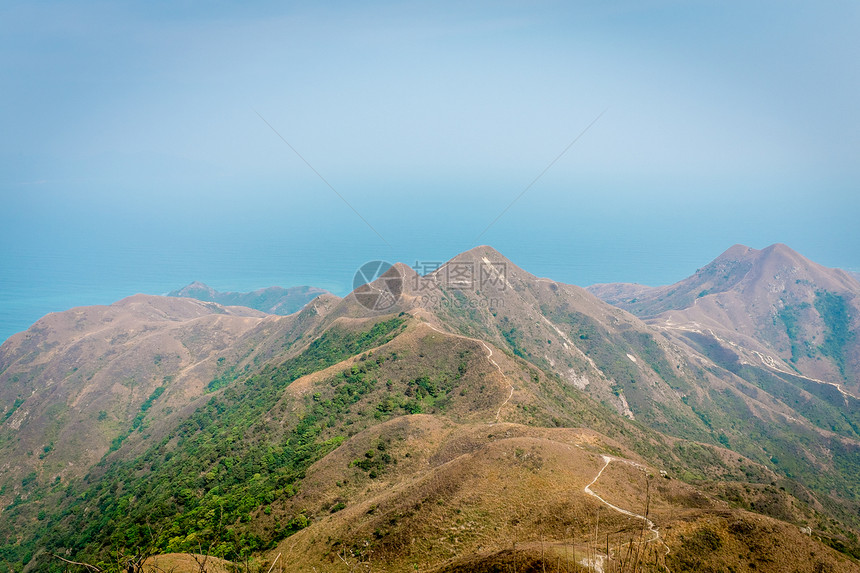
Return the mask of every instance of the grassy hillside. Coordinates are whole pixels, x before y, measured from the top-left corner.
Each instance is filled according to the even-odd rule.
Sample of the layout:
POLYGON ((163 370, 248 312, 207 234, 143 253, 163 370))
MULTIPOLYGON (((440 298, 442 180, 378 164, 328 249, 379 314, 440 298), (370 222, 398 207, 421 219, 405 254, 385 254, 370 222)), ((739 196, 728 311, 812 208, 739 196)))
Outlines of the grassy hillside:
POLYGON ((151 445, 140 455, 128 459, 118 455, 109 456, 82 481, 60 489, 52 484, 37 485, 26 500, 20 498, 6 514, 8 520, 3 532, 6 542, 0 551, 8 561, 26 564, 33 556, 34 547, 40 552, 71 551, 95 560, 106 559, 111 546, 140 547, 149 543, 157 531, 159 545, 170 551, 199 550, 198 544, 218 539, 215 555, 238 559, 248 552, 261 549, 294 526, 289 525, 269 538, 263 538, 244 528, 250 512, 277 495, 290 495, 307 466, 339 445, 343 438, 319 439, 328 417, 340 413, 377 382, 361 371, 342 379, 337 387, 337 406, 324 411, 321 405, 306 413, 296 425, 284 429, 259 417, 271 415, 285 388, 291 381, 386 341, 404 324, 402 319, 396 318, 370 325, 367 330, 331 329, 312 342, 303 353, 277 366, 265 366, 259 373, 237 382, 211 398, 162 439, 151 445), (19 543, 17 532, 35 517, 39 523, 29 543, 19 543), (55 512, 53 504, 59 504, 63 511, 55 512))
MULTIPOLYGON (((407 275, 399 304, 386 312, 366 309, 357 297, 324 297, 294 316, 265 318, 231 343, 213 349, 204 330, 190 329, 181 339, 205 355, 206 377, 191 384, 155 383, 140 394, 94 465, 64 477, 38 471, 16 477, 0 522, 0 571, 60 571, 72 566, 63 559, 88 563, 106 571, 128 569, 128 560, 158 571, 155 559, 176 571, 188 570, 389 571, 665 571, 750 570, 857 571, 859 417, 854 398, 840 387, 773 366, 712 333, 652 326, 578 288, 531 276, 481 246, 454 261, 494 276, 481 290, 463 291, 435 279, 422 291, 407 275)), ((779 320, 787 332, 798 328, 807 311, 826 316, 819 344, 835 357, 853 334, 847 300, 821 289, 818 300, 779 320)))

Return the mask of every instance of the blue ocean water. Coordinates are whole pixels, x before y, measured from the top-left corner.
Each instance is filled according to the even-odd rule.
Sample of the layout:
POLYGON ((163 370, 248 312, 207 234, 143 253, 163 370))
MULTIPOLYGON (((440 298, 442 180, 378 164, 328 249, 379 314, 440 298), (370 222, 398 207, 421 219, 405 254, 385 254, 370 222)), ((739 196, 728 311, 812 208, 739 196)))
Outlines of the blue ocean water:
MULTIPOLYGON (((0 285, 0 340, 27 328, 45 314, 85 305, 108 304, 135 293, 164 294, 198 279, 220 290, 246 291, 273 285, 285 286, 310 285, 324 288, 340 296, 347 294, 351 288, 354 273, 364 261, 380 259, 396 263, 397 257, 386 256, 386 249, 361 249, 349 244, 336 245, 328 244, 317 248, 281 253, 262 248, 237 249, 231 252, 219 251, 220 257, 204 258, 205 253, 175 252, 132 252, 113 246, 71 254, 74 264, 64 257, 20 257, 3 260, 4 273, 0 285)), ((609 278, 604 266, 592 258, 577 256, 575 261, 556 251, 521 252, 517 249, 509 249, 504 254, 520 265, 539 274, 570 282, 578 278, 582 284, 594 282, 588 278, 609 278)), ((442 262, 459 252, 450 247, 433 249, 416 249, 413 256, 399 258, 408 265, 442 262)), ((682 273, 665 272, 665 276, 677 275, 680 279, 682 273)))
POLYGON ((27 328, 45 314, 84 305, 109 304, 134 293, 163 294, 198 279, 219 290, 246 291, 269 286, 313 285, 343 296, 349 292, 355 271, 366 261, 441 262, 479 244, 490 244, 519 266, 536 275, 583 286, 601 282, 636 282, 653 285, 671 283, 686 277, 737 242, 758 248, 780 241, 823 265, 860 269, 860 236, 849 210, 841 211, 812 203, 775 204, 771 196, 738 194, 713 201, 714 194, 697 195, 611 192, 596 185, 587 190, 555 187, 535 191, 518 201, 482 235, 478 236, 516 195, 519 190, 511 184, 505 188, 462 193, 417 186, 404 193, 352 194, 352 203, 373 229, 326 189, 280 199, 234 194, 205 197, 181 205, 126 199, 111 203, 100 196, 83 202, 73 196, 22 197, 0 216, 0 340, 27 328))

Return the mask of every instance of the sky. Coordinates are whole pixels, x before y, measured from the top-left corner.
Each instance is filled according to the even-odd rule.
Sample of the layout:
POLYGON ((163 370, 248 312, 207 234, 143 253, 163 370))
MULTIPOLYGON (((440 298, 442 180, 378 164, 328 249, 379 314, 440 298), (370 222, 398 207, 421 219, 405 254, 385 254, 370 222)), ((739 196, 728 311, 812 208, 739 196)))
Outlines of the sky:
POLYGON ((231 291, 311 283, 345 295, 355 269, 368 259, 413 262, 446 259, 479 244, 490 244, 530 272, 578 285, 615 281, 663 284, 680 280, 737 242, 758 248, 780 241, 824 265, 860 270, 860 33, 860 6, 857 2, 723 1, 515 2, 7 2, 0 7, 0 306, 0 340, 46 313, 81 304, 108 303, 135 292, 162 293, 197 279, 231 291))

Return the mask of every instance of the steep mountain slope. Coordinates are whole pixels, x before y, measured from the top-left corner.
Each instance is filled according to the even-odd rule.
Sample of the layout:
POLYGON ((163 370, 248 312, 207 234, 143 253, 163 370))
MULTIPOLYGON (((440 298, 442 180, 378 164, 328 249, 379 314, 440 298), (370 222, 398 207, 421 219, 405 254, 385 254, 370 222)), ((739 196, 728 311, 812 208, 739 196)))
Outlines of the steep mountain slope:
MULTIPOLYGON (((537 279, 488 246, 466 251, 424 278, 402 264, 342 299, 321 296, 300 312, 283 318, 193 301, 155 298, 149 304, 180 305, 172 329, 148 317, 165 340, 198 341, 196 359, 126 412, 127 437, 82 463, 87 470, 58 476, 42 467, 33 477, 6 476, 10 496, 0 515, 0 569, 61 570, 59 558, 100 564, 106 570, 159 552, 168 563, 197 563, 179 553, 205 553, 265 572, 276 562, 289 571, 643 570, 860 571, 848 555, 858 534, 855 408, 778 378, 774 380, 706 342, 662 330, 578 287, 537 279), (218 319, 250 321, 220 347, 218 319)), ((146 338, 132 339, 104 383, 139 368, 153 385, 162 374, 149 354, 146 338)), ((68 350, 43 355, 46 366, 32 371, 29 388, 40 390, 62 369, 68 350)), ((0 348, 2 364, 29 365, 40 355, 0 348)), ((46 433, 47 419, 27 416, 9 442, 22 430, 46 433)), ((95 339, 104 325, 87 321, 74 336, 95 339)), ((87 363, 111 359, 110 348, 91 351, 87 363)), ((153 310, 128 320, 131 337, 153 310)), ((83 392, 91 382, 59 378, 83 392)), ((3 370, 3 388, 11 386, 11 370, 3 370)), ((10 452, 16 465, 27 452, 10 452)))
POLYGON ((338 311, 346 315, 360 314, 364 305, 399 297, 392 309, 408 311, 435 324, 489 341, 557 376, 568 385, 576 386, 616 410, 670 434, 726 445, 814 488, 823 495, 836 490, 836 499, 823 502, 839 504, 841 515, 852 515, 856 506, 857 485, 852 476, 857 453, 856 419, 845 420, 844 414, 858 411, 852 404, 836 403, 830 396, 822 399, 803 390, 798 392, 804 399, 799 413, 790 387, 762 392, 762 374, 750 381, 734 372, 731 364, 715 364, 683 341, 675 341, 631 316, 607 306, 580 288, 533 277, 488 247, 480 247, 459 256, 425 278, 404 266, 395 267, 384 283, 369 286, 360 301, 348 296, 338 311), (833 474, 820 475, 823 459, 833 474))
POLYGON ((309 302, 319 296, 330 293, 323 289, 307 286, 300 286, 287 288, 277 287, 270 287, 246 293, 234 292, 220 292, 200 282, 196 281, 180 289, 171 292, 166 296, 189 298, 210 302, 214 302, 226 306, 242 306, 258 310, 269 314, 288 315, 298 311, 309 302))
MULTIPOLYGON (((299 335, 320 320, 314 310, 289 317, 267 317, 263 313, 242 307, 225 307, 212 303, 136 294, 109 306, 85 307, 48 315, 26 331, 10 338, 0 349, 0 459, 6 460, 0 467, 0 499, 5 507, 17 496, 27 496, 27 485, 45 481, 61 482, 84 475, 103 456, 127 440, 133 442, 153 431, 152 422, 183 410, 205 394, 234 379, 242 369, 281 350, 267 347, 273 339, 299 335)), ((323 301, 314 308, 324 308, 323 301)))
MULTIPOLYGON (((690 411, 681 402, 679 394, 656 373, 654 364, 659 363, 670 376, 678 360, 673 349, 662 347, 642 321, 600 300, 580 287, 537 278, 517 266, 489 246, 481 246, 457 256, 432 273, 422 277, 404 265, 396 265, 389 271, 398 284, 397 301, 388 310, 408 311, 439 327, 491 342, 538 367, 556 374, 572 386, 586 391, 597 400, 608 404, 621 414, 634 418, 636 409, 627 398, 662 404, 680 411, 690 411), (637 379, 648 390, 638 392, 637 379)), ((352 316, 367 312, 367 299, 361 299, 360 292, 351 294, 329 318, 342 314, 352 316)), ((369 286, 368 294, 385 293, 388 285, 369 286)), ((639 407, 642 413, 651 413, 653 408, 639 407)), ((694 415, 687 421, 694 425, 698 423, 694 415)))
MULTIPOLYGON (((151 529, 166 552, 204 550, 237 560, 243 547, 259 550, 286 537, 268 556, 280 553, 288 570, 343 570, 341 562, 371 562, 377 570, 401 570, 403 566, 455 566, 464 559, 504 558, 507 547, 515 549, 509 560, 537 554, 537 545, 545 535, 570 565, 599 555, 605 534, 592 536, 593 519, 600 519, 618 556, 639 532, 645 519, 613 508, 642 508, 646 480, 640 456, 621 443, 590 430, 546 429, 547 423, 599 428, 666 463, 670 471, 690 465, 686 449, 605 410, 575 389, 477 340, 440 332, 420 320, 389 316, 380 321, 338 319, 300 355, 230 387, 136 458, 114 461, 88 478, 89 487, 78 493, 66 517, 47 523, 49 551, 58 534, 66 547, 99 539, 144 543, 151 529), (159 515, 174 516, 167 530, 159 522, 159 515), (351 357, 321 370, 316 369, 350 353, 351 357), (500 419, 520 420, 521 424, 495 423, 500 419)), ((678 521, 727 511, 726 505, 673 481, 664 481, 653 493, 652 520, 660 529, 678 521)), ((718 449, 696 446, 699 470, 731 481, 754 475, 760 481, 773 479, 765 469, 720 453, 718 449)), ((637 546, 652 562, 664 563, 668 555, 652 532, 637 546)), ((827 562, 851 564, 810 541, 827 562)))
MULTIPOLYGON (((490 342, 548 372, 622 414, 671 435, 727 446, 825 493, 833 491, 853 508, 860 490, 853 477, 860 436, 860 409, 855 398, 840 393, 836 387, 764 367, 758 359, 749 363, 729 349, 717 353, 706 343, 694 342, 683 329, 680 338, 662 328, 662 324, 649 324, 601 301, 582 288, 537 278, 522 270, 491 248, 483 246, 459 255, 426 278, 403 266, 395 268, 402 278, 397 309, 406 309, 432 322, 490 342), (832 474, 821 475, 822 466, 832 470, 832 474)), ((351 295, 333 315, 350 307, 351 295)), ((374 288, 383 292, 385 284, 374 288)))
MULTIPOLYGON (((858 488, 852 481, 830 482, 832 477, 856 474, 860 435, 858 361, 860 357, 860 341, 855 334, 860 326, 860 284, 846 272, 817 265, 781 244, 758 250, 736 245, 691 277, 668 287, 647 288, 636 285, 597 285, 589 290, 644 318, 647 324, 681 347, 687 347, 710 362, 709 371, 720 372, 720 381, 734 384, 748 396, 771 404, 772 425, 742 423, 755 419, 743 415, 744 403, 714 394, 714 385, 707 391, 723 407, 703 410, 713 427, 743 427, 743 434, 754 438, 780 472, 828 494, 851 515, 857 510, 858 488)), ((726 432, 731 447, 767 464, 766 458, 756 454, 726 432)), ((750 407, 750 413, 766 423, 767 414, 750 407)))
POLYGON ((652 288, 635 285, 595 285, 589 289, 605 300, 648 320, 649 324, 676 331, 683 330, 707 333, 732 345, 748 360, 762 362, 771 368, 843 385, 856 395, 860 389, 860 339, 854 334, 860 327, 860 281, 842 270, 823 267, 803 257, 784 245, 777 244, 761 250, 735 245, 694 275, 674 285, 652 288))

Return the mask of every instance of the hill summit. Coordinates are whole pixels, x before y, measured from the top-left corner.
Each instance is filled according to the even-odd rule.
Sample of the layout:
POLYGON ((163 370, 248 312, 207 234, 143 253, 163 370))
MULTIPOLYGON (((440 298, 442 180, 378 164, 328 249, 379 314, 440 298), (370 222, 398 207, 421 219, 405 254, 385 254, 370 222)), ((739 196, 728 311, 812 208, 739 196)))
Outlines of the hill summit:
POLYGON ((736 244, 693 275, 673 285, 652 288, 638 285, 612 284, 588 287, 592 293, 646 320, 649 324, 673 332, 703 331, 730 342, 753 360, 773 360, 781 369, 846 386, 857 394, 860 389, 860 342, 854 334, 860 323, 860 283, 850 274, 839 269, 826 268, 809 260, 783 244, 774 244, 760 251, 736 244))

